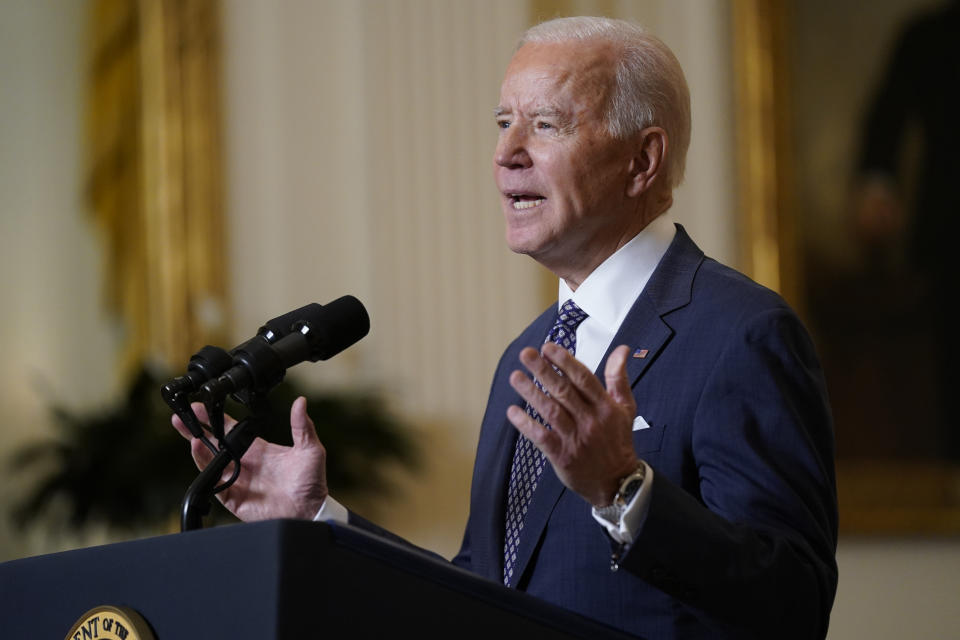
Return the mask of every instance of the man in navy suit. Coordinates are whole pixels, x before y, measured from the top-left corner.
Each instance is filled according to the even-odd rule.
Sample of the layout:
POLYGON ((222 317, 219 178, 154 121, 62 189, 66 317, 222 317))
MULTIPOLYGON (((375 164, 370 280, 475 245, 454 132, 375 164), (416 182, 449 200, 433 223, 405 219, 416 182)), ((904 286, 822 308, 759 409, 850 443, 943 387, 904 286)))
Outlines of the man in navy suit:
MULTIPOLYGON (((528 30, 508 67, 495 117, 500 131, 493 164, 511 250, 531 256, 559 277, 560 298, 507 348, 496 371, 478 445, 467 528, 456 564, 616 627, 652 638, 824 638, 836 587, 836 509, 832 426, 822 374, 806 330, 780 297, 705 256, 669 215, 673 188, 681 181, 690 132, 689 94, 680 66, 667 47, 635 25, 596 17, 553 20, 528 30)), ((225 504, 244 520, 278 517, 333 518, 367 526, 327 495, 324 454, 300 398, 291 409, 293 448, 256 442, 244 459, 245 476, 224 496, 225 504)), ((210 457, 197 442, 192 451, 201 467, 210 457)))

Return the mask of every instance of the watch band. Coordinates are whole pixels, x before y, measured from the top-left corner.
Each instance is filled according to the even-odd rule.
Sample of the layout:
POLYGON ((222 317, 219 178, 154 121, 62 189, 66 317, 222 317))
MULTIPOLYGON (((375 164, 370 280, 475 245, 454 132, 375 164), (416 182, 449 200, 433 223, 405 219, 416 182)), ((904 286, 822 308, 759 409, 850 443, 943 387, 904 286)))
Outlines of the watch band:
MULTIPOLYGON (((642 487, 646 476, 646 465, 641 461, 637 469, 620 480, 619 487, 611 505, 596 509, 597 515, 613 525, 622 526, 622 518, 628 507, 637 495, 642 487)), ((612 546, 610 562, 610 570, 614 572, 619 569, 620 561, 628 548, 628 544, 611 539, 612 546)))
POLYGON ((643 484, 646 469, 645 465, 641 462, 637 469, 620 480, 618 490, 611 504, 605 507, 595 508, 598 515, 612 524, 618 523, 627 507, 639 491, 643 484))

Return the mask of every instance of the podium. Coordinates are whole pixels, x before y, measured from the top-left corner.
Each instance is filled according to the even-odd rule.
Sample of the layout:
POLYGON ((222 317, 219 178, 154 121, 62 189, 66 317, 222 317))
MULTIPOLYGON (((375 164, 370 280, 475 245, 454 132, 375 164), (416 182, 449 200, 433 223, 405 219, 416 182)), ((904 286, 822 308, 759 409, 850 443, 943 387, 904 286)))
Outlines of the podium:
POLYGON ((435 557, 347 525, 284 520, 238 524, 21 559, 0 564, 0 635, 6 638, 62 639, 86 611, 103 604, 132 608, 145 619, 157 640, 272 640, 336 637, 576 638, 593 639, 633 637, 533 597, 471 574, 435 557))

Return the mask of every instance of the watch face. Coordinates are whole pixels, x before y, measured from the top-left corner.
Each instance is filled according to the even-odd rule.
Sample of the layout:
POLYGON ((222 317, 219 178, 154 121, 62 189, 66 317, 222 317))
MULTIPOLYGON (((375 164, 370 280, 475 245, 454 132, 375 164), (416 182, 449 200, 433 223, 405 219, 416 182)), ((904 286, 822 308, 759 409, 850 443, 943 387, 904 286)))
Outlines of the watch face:
POLYGON ((625 501, 629 502, 632 498, 639 490, 643 483, 643 478, 638 478, 631 481, 627 486, 624 492, 624 497, 625 501))
POLYGON ((638 471, 629 477, 625 482, 620 491, 620 497, 625 504, 629 503, 642 486, 644 481, 644 474, 642 471, 638 471))

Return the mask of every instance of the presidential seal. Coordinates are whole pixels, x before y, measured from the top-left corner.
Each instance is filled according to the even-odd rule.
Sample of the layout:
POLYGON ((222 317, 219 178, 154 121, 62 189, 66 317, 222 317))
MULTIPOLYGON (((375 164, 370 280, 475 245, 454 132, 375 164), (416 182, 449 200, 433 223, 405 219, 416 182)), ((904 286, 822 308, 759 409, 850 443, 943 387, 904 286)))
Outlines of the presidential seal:
POLYGON ((103 605, 96 607, 84 613, 67 634, 64 640, 156 640, 148 624, 137 612, 130 608, 103 605))

